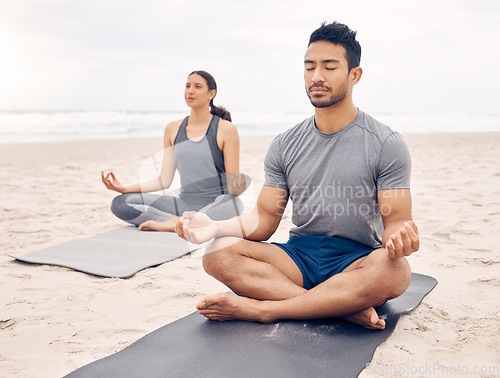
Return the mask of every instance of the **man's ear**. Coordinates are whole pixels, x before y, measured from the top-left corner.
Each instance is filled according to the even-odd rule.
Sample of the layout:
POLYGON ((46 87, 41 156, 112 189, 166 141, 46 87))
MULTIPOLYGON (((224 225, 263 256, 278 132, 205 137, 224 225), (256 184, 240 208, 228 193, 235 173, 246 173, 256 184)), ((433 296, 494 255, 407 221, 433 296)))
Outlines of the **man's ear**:
POLYGON ((359 67, 352 68, 350 72, 350 76, 351 84, 353 85, 357 84, 360 80, 363 72, 362 68, 358 66, 359 67))

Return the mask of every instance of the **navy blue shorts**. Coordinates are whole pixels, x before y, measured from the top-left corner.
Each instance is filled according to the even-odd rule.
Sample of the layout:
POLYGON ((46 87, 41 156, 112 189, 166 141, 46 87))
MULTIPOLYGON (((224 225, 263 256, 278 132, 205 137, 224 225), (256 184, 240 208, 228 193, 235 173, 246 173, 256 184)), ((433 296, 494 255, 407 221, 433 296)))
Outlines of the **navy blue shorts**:
POLYGON ((311 235, 313 236, 301 236, 293 237, 286 243, 272 243, 285 251, 292 259, 301 271, 303 278, 303 288, 310 289, 342 271, 356 260, 369 254, 374 251, 374 248, 368 246, 349 239, 338 237, 311 235))

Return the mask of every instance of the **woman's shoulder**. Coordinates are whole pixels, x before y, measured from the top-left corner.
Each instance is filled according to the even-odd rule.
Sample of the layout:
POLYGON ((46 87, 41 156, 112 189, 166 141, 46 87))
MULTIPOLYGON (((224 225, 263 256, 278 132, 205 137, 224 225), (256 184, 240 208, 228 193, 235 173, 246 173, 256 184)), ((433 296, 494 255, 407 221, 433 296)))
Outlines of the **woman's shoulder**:
POLYGON ((238 135, 238 131, 236 125, 229 121, 224 119, 220 119, 219 124, 219 132, 220 132, 225 136, 229 136, 238 135))
POLYGON ((220 119, 217 135, 217 140, 219 148, 222 150, 224 149, 224 146, 232 145, 233 146, 239 145, 239 137, 238 132, 236 126, 232 122, 222 119, 220 119))
POLYGON ((182 123, 184 119, 180 119, 178 120, 177 120, 170 122, 166 125, 165 130, 171 131, 179 128, 182 123))
POLYGON ((166 144, 173 145, 176 136, 180 127, 184 119, 179 119, 181 120, 176 120, 171 122, 166 125, 164 133, 164 139, 166 144))

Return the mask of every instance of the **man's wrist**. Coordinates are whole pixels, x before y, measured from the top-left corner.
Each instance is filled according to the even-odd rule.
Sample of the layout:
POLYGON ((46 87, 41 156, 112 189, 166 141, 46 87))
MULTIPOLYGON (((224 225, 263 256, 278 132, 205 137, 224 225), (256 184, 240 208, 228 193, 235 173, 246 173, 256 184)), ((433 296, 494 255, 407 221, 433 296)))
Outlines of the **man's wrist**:
POLYGON ((228 220, 213 221, 216 228, 216 233, 215 237, 220 237, 233 236, 241 238, 245 238, 245 233, 243 229, 243 225, 240 216, 236 218, 232 218, 228 220), (236 220, 236 226, 234 221, 236 220))
POLYGON ((214 221, 214 224, 216 228, 216 232, 214 237, 216 238, 224 236, 222 232, 222 227, 221 222, 223 221, 214 221))

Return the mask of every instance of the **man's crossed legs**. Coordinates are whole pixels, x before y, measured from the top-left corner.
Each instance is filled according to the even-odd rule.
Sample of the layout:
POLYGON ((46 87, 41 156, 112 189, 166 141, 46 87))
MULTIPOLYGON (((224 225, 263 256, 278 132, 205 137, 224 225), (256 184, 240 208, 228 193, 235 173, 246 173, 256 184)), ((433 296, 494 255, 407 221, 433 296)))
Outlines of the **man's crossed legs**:
POLYGON ((303 279, 301 271, 289 255, 278 246, 264 242, 255 242, 232 237, 225 237, 214 240, 208 247, 203 259, 203 264, 205 271, 233 290, 238 296, 222 293, 206 296, 197 305, 198 312, 210 319, 219 320, 239 319, 266 323, 284 319, 309 319, 339 317, 367 328, 382 329, 386 326, 384 320, 379 318, 374 308, 379 306, 388 300, 399 296, 405 291, 411 281, 411 270, 405 258, 390 259, 384 248, 378 249, 348 265, 341 273, 337 274, 309 290, 303 288, 303 279))

